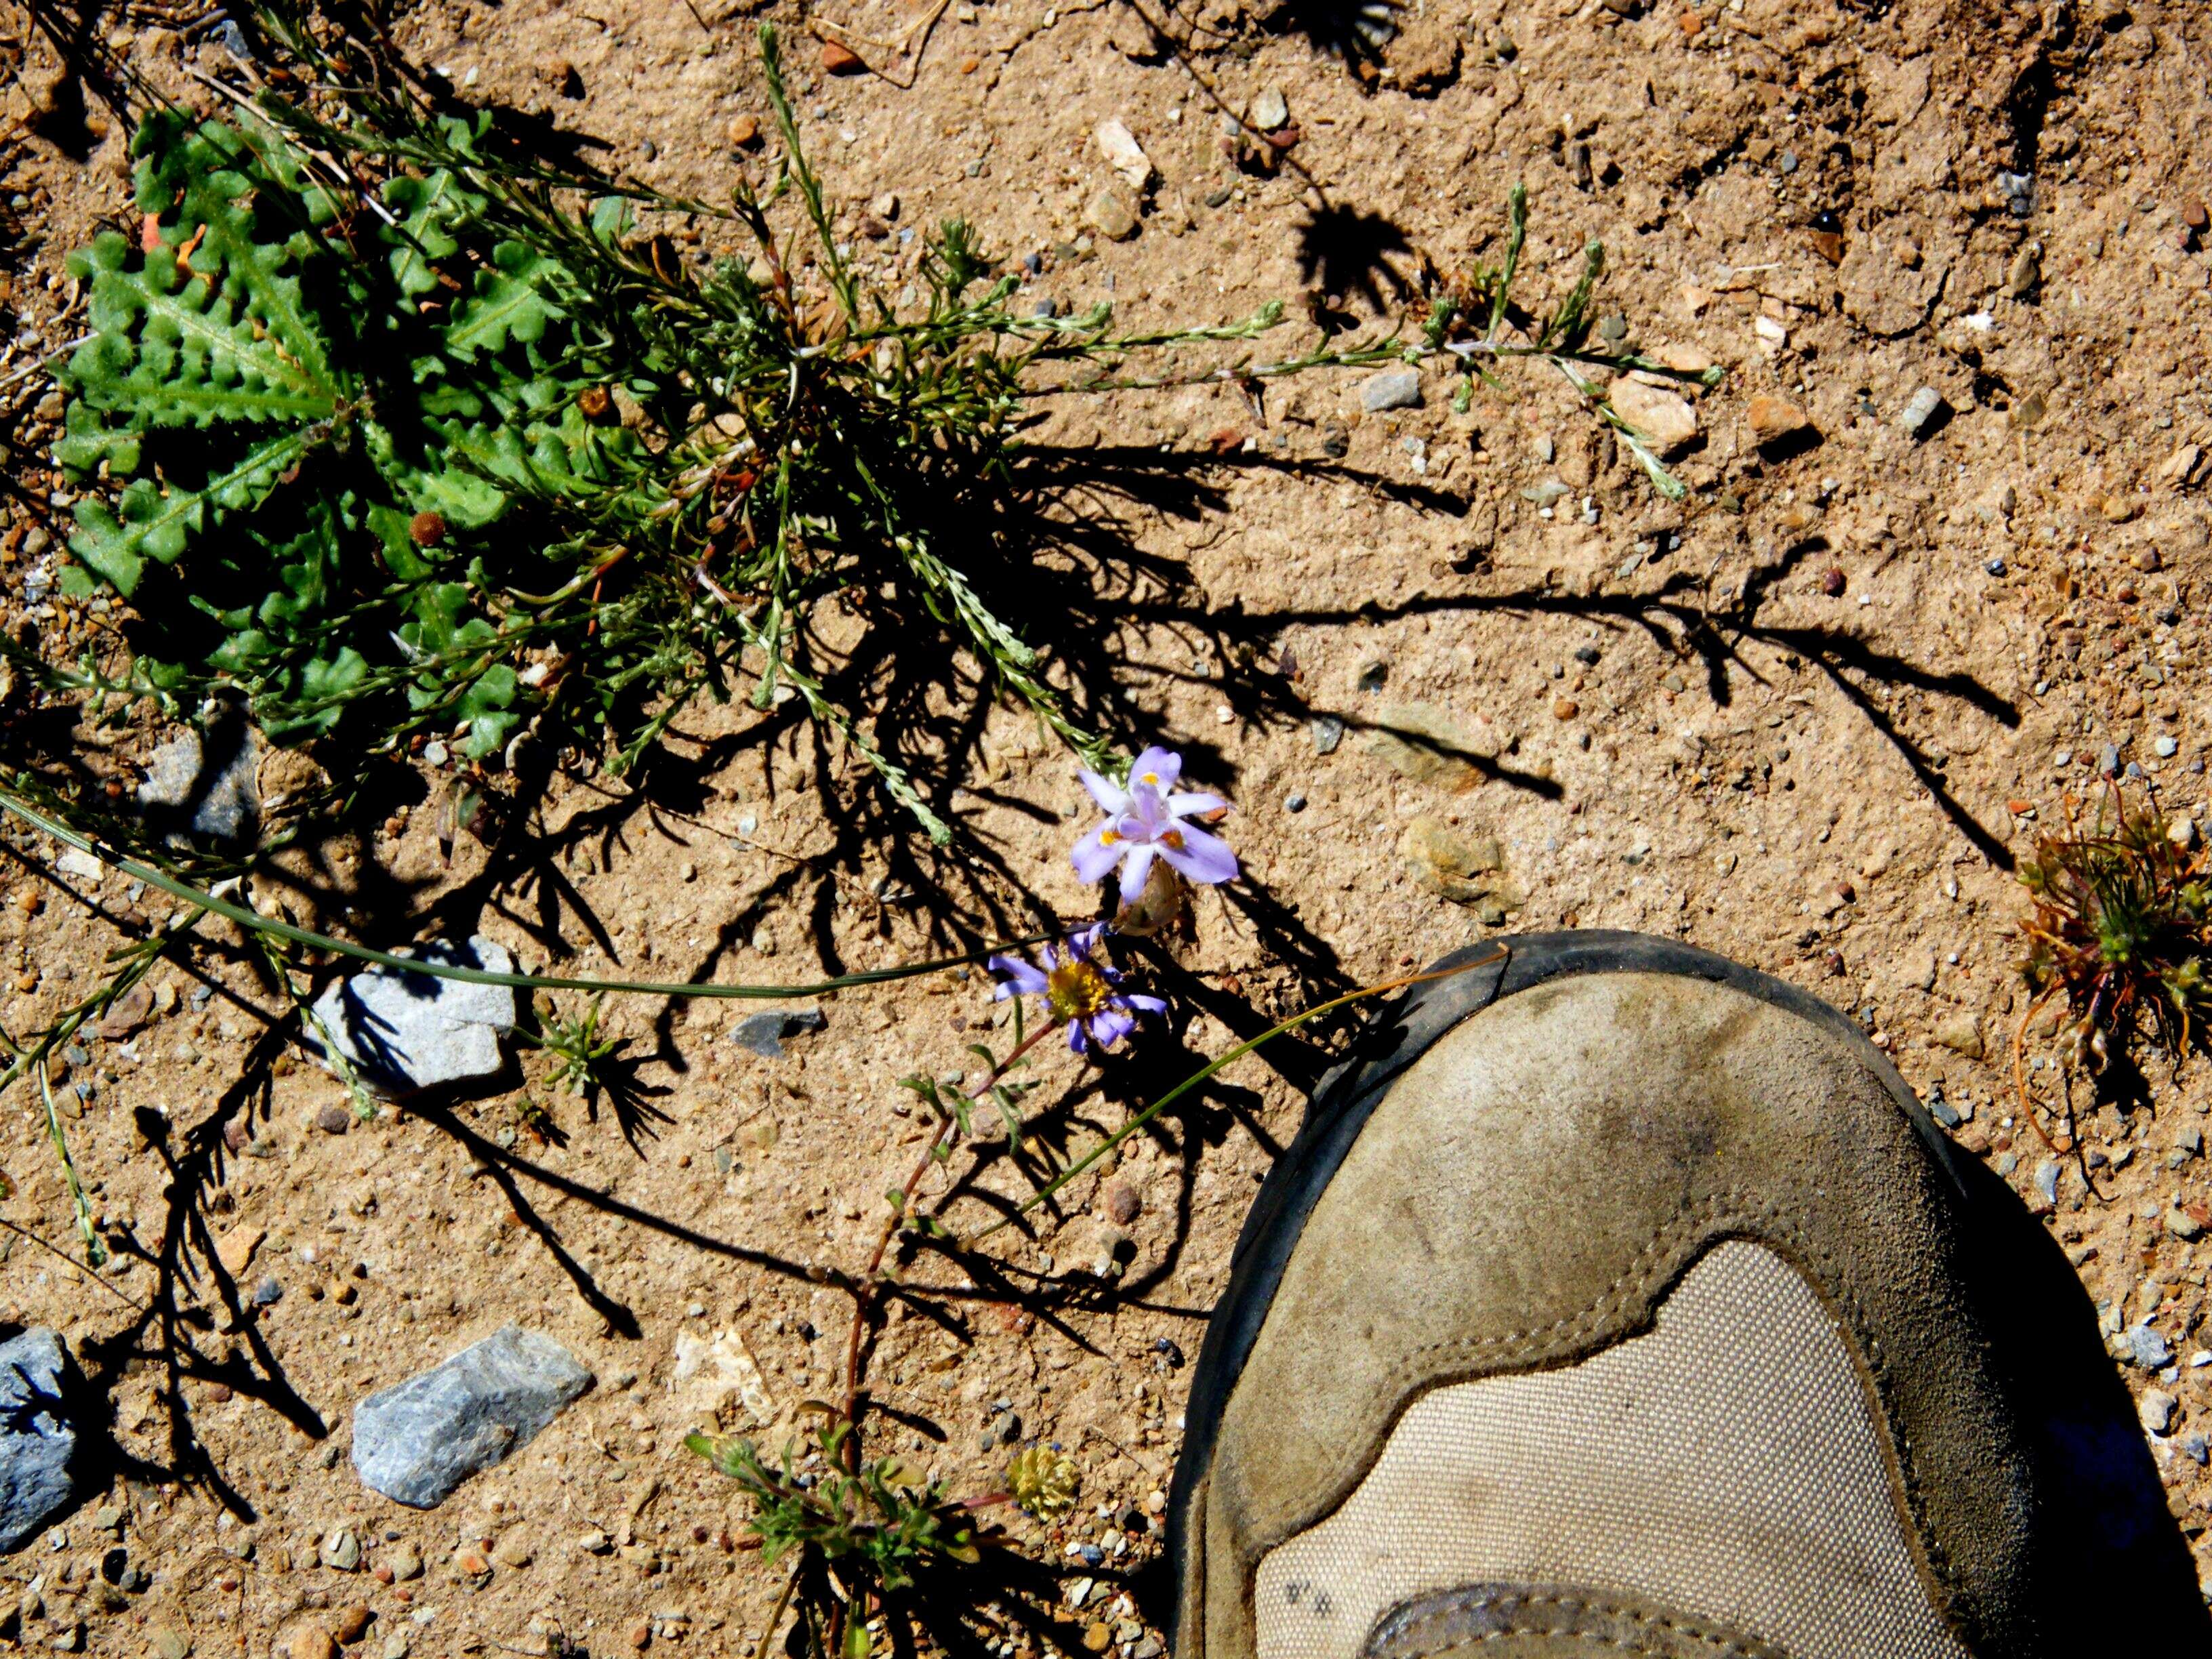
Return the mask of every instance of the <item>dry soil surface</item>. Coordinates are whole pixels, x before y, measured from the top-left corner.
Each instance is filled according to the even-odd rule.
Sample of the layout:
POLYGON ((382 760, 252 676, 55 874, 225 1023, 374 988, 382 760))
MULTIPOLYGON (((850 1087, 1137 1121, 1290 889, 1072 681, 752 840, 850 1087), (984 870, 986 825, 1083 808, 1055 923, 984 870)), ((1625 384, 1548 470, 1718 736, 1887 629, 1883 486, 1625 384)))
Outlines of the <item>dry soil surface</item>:
MULTIPOLYGON (((2148 1061, 2146 1093, 2127 1110, 2075 1079, 2083 1157, 2057 1159, 2016 1120, 2007 1054, 2021 1012, 2015 863, 2116 765, 2166 810, 2205 823, 2212 12, 2182 0, 1432 0, 1377 55, 1347 62, 1330 5, 1269 21, 1209 0, 1170 51, 1122 4, 955 3, 924 34, 910 0, 772 13, 786 27, 805 137, 865 267, 896 292, 912 263, 903 231, 963 215, 1005 258, 1040 257, 1024 299, 1079 308, 1110 300, 1132 325, 1237 318, 1288 301, 1285 349, 1401 309, 1421 277, 1495 256, 1514 180, 1529 189, 1536 295, 1563 292, 1584 238, 1610 253, 1600 309, 1635 339, 1729 373, 1695 399, 1675 465, 1691 494, 1671 506, 1548 371, 1453 409, 1449 383, 1425 375, 1419 406, 1365 412, 1359 375, 1053 402, 1034 435, 1125 460, 1140 486, 1091 492, 1064 655, 1232 801, 1246 876, 1196 906, 1193 936, 1142 968, 1177 1012, 1135 1058, 1090 1072, 1045 1050, 1032 1139, 924 1183, 957 1227, 1267 1018, 1510 927, 1626 927, 1683 937, 1808 987, 1861 1018, 2051 1225, 2112 1334, 2148 1325, 2172 1366, 2116 1361, 2178 1404, 2151 1437, 2209 1585, 2203 1066, 2148 1061), (1150 159, 1140 193, 1119 182, 1096 133, 1119 119, 1150 159), (1275 114, 1287 155, 1266 172, 1223 112, 1275 114), (829 76, 822 37, 848 40, 875 72, 829 76)), ((715 1422, 774 1440, 842 1376, 846 1300, 925 1130, 897 1079, 975 1064, 965 1045, 1004 1040, 980 975, 847 991, 779 1061, 726 1037, 744 1010, 717 1002, 606 1005, 635 1066, 620 1101, 554 1091, 542 1054, 520 1056, 520 1086, 447 1113, 381 1115, 341 1135, 315 1127, 341 1088, 266 1032, 278 1009, 246 956, 209 955, 204 982, 167 967, 143 1028, 80 1043, 58 1084, 100 1223, 169 1265, 123 1256, 104 1286, 21 1235, 0 1242, 0 1318, 61 1333, 103 1395, 121 1462, 111 1486, 0 1570, 24 1601, 13 1631, 46 1646, 58 1633, 85 1651, 312 1652, 355 1606, 371 1613, 364 1651, 545 1651, 556 1630, 601 1651, 752 1652, 781 1580, 741 1548, 744 1506, 679 1444, 715 1422), (418 1514, 367 1491, 344 1456, 356 1403, 511 1320, 569 1346, 599 1385, 523 1451, 418 1514), (758 1364, 757 1391, 684 1361, 723 1336, 758 1364), (118 1592, 101 1575, 118 1543, 145 1587, 118 1592)), ((867 787, 845 758, 743 713, 701 713, 644 793, 557 774, 532 811, 529 857, 441 860, 433 811, 398 810, 331 866, 363 898, 320 920, 404 940, 416 926, 481 928, 530 963, 651 978, 799 981, 916 957, 1097 898, 1068 869, 1085 805, 1068 756, 995 711, 951 761, 969 852, 854 836, 841 805, 867 787)), ((1112 1571, 1156 1552, 1187 1372, 1255 1182, 1295 1128, 1317 1048, 1249 1058, 1030 1231, 997 1234, 980 1283, 929 1255, 884 1328, 877 1445, 922 1462, 959 1492, 1001 1480, 1009 1448, 1039 1437, 1083 1466, 1082 1508, 1064 1527, 1012 1523, 1062 1560, 1085 1545, 1112 1571)), ((416 59, 474 94, 550 112, 643 180, 707 198, 760 161, 731 138, 765 116, 751 17, 720 0, 514 0, 405 9, 397 27, 416 59)), ((123 124, 58 71, 52 41, 0 5, 15 77, 3 97, 0 227, 13 362, 79 327, 62 259, 125 208, 123 124)), ((18 1035, 90 985, 130 928, 167 912, 112 872, 58 872, 31 836, 0 874, 0 1021, 18 1035)), ((60 403, 35 376, 6 385, 8 620, 65 651, 114 624, 27 588, 62 501, 40 457, 60 403)), ((211 102, 191 71, 237 77, 191 6, 108 8, 91 37, 168 94, 211 102)), ((41 1117, 27 1095, 8 1103, 0 1155, 18 1184, 7 1219, 65 1246, 74 1234, 41 1117)), ((1152 1639, 1116 1588, 1071 1609, 1064 1638, 1147 1656, 1152 1639)), ((83 739, 94 768, 127 781, 159 732, 83 739)))

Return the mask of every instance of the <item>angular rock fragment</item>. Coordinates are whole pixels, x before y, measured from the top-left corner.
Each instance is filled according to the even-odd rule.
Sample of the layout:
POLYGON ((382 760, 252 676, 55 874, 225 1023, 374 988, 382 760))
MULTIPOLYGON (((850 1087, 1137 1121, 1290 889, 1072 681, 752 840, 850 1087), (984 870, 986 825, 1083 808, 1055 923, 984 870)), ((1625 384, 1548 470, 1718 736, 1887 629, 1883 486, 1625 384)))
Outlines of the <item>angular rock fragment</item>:
MULTIPOLYGON (((314 1012, 364 1085, 382 1095, 399 1096, 497 1078, 505 1066, 500 1039, 517 1021, 515 988, 475 983, 378 966, 331 985, 313 1005, 314 1012)), ((514 971, 513 959, 502 947, 479 934, 461 946, 438 940, 415 953, 427 961, 500 973, 514 971)))
POLYGON ((822 1030, 827 1022, 820 1008, 809 1007, 774 1009, 750 1013, 734 1023, 727 1035, 730 1041, 768 1059, 781 1059, 785 1054, 781 1039, 822 1030))
POLYGON ((53 1330, 33 1327, 0 1346, 0 1553, 12 1553, 23 1546, 76 1495, 70 1467, 77 1445, 76 1431, 66 1414, 63 1394, 65 1355, 53 1330))
POLYGON ((532 1439, 594 1382, 592 1374, 562 1346, 549 1338, 511 1324, 427 1371, 368 1397, 355 1413, 352 1455, 356 1474, 372 1489, 411 1508, 430 1508, 441 1503, 471 1474, 497 1464, 532 1439))

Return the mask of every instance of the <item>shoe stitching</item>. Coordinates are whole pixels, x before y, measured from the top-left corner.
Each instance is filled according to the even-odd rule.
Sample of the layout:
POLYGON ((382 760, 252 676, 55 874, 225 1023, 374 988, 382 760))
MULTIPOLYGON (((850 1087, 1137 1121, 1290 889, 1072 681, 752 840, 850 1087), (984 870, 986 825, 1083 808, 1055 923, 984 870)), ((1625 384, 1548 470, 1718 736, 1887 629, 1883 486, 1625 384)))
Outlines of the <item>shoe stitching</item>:
POLYGON ((1392 1377, 1403 1392, 1432 1378, 1431 1368, 1437 1360, 1470 1359, 1502 1352, 1516 1358, 1531 1358, 1590 1334, 1607 1322, 1623 1304, 1645 1293, 1660 1275, 1647 1261, 1663 1253, 1674 1256, 1685 1243, 1704 1243, 1716 1225, 1758 1223, 1771 1230, 1819 1267, 1824 1282, 1840 1302, 1865 1360, 1887 1432, 1897 1447, 1897 1471, 1910 1516, 1931 1571, 1954 1598, 1960 1591, 1951 1562, 1930 1528, 1914 1468, 1917 1459, 1894 1411, 1891 1376, 1859 1298, 1828 1251, 1801 1230, 1784 1212, 1732 1188, 1676 1218, 1644 1245, 1620 1274, 1583 1310, 1547 1325, 1483 1337, 1431 1343, 1412 1350, 1393 1367, 1392 1377))
MULTIPOLYGON (((1461 1596, 1448 1605, 1408 1618, 1389 1632, 1394 1644, 1402 1638, 1418 1643, 1423 1628, 1444 1622, 1472 1608, 1494 1609, 1511 1621, 1513 1608, 1547 1607, 1626 1620, 1645 1632, 1656 1631, 1698 1643, 1717 1659, 1773 1659, 1774 1650, 1747 1645, 1702 1626, 1662 1614, 1648 1613, 1592 1597, 1532 1591, 1490 1595, 1461 1596)), ((1425 1659, 1436 1653, 1522 1635, 1559 1635, 1587 1641, 1654 1659, 1670 1659, 1668 1650, 1639 1639, 1516 1621, 1497 1630, 1468 1634, 1431 1649, 1419 1647, 1408 1659, 1425 1659)))

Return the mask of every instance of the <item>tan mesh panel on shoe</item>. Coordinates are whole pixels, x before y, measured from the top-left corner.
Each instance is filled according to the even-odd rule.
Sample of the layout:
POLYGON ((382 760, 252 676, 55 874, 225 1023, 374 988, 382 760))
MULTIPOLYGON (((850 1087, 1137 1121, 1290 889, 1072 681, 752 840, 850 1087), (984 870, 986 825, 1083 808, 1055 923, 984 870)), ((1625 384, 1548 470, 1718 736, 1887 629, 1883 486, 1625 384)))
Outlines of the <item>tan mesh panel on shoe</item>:
POLYGON ((1730 1626, 1802 1659, 1967 1659, 1917 1575, 1864 1392, 1839 1329, 1797 1270, 1765 1248, 1731 1240, 1704 1256, 1662 1306, 1655 1329, 1566 1369, 1444 1386, 1408 1407, 1375 1466, 1337 1513, 1266 1555, 1255 1584, 1258 1659, 1356 1659, 1379 1617, 1411 1597, 1471 1583, 1576 1583, 1640 1597, 1730 1626))

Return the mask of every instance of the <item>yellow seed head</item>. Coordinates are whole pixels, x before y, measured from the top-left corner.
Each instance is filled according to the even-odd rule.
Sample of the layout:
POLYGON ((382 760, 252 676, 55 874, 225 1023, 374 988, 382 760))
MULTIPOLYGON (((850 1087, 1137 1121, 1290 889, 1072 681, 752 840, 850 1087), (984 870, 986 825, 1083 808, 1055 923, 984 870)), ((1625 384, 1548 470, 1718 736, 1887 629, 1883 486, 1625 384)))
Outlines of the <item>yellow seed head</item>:
POLYGON ((1007 1470, 1007 1488, 1018 1504, 1037 1518, 1049 1520, 1065 1515, 1073 1508, 1080 1478, 1079 1468, 1071 1457, 1046 1445, 1034 1445, 1014 1455, 1007 1470))

